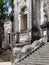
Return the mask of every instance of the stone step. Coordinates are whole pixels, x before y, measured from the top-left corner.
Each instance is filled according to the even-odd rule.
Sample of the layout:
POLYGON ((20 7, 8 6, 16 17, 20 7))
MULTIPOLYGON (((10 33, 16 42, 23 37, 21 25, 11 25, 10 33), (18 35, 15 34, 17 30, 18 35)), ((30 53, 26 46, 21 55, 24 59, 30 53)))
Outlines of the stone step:
POLYGON ((25 65, 26 62, 27 65, 31 64, 29 65, 49 65, 49 44, 46 44, 46 45, 36 51, 30 55, 22 61, 20 62, 25 65))
POLYGON ((42 58, 46 58, 47 59, 48 58, 49 60, 49 56, 37 56, 39 57, 34 56, 30 56, 30 57, 26 59, 31 59, 42 58))
POLYGON ((45 63, 49 63, 49 61, 44 60, 46 61, 40 60, 38 61, 24 61, 21 63, 31 63, 29 64, 34 63, 41 63, 39 64, 45 63))
POLYGON ((49 65, 49 63, 43 62, 22 62, 18 64, 16 65, 49 65))
POLYGON ((47 44, 46 44, 40 48, 38 49, 33 53, 29 55, 16 65, 49 65, 49 43, 47 44))
POLYGON ((44 46, 41 48, 49 48, 49 44, 48 46, 44 46))

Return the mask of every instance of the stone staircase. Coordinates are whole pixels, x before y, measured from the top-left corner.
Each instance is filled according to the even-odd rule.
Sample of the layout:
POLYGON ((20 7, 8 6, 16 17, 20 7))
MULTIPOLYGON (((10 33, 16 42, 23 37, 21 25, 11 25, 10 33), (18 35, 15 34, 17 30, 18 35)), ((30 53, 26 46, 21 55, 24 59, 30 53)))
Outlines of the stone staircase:
POLYGON ((29 55, 20 62, 15 64, 18 65, 49 65, 49 43, 46 44, 40 48, 38 49, 36 49, 38 50, 33 53, 29 55))

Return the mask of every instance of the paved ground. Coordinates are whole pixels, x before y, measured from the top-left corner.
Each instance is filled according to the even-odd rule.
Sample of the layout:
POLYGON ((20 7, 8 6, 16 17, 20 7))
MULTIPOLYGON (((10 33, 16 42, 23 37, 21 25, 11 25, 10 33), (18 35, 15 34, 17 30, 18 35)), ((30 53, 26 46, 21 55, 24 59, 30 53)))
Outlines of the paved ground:
POLYGON ((11 65, 11 62, 0 62, 0 65, 11 65))

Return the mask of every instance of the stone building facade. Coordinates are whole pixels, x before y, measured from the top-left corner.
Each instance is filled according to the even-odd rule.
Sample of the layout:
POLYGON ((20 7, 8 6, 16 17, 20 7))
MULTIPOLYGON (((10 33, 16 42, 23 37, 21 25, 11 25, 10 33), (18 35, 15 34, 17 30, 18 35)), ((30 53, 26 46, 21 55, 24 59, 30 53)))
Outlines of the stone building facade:
POLYGON ((15 32, 20 31, 18 32, 25 31, 28 29, 31 29, 31 0, 14 0, 14 16, 15 14, 14 18, 15 22, 14 20, 15 25, 14 23, 15 28, 14 26, 15 29, 15 32))
MULTIPOLYGON (((24 56, 23 55, 26 55, 29 52, 29 50, 33 49, 33 52, 34 52, 34 47, 36 47, 37 46, 38 47, 38 44, 40 45, 41 44, 42 45, 43 42, 45 43, 47 43, 47 36, 49 37, 48 35, 49 33, 48 33, 49 32, 48 29, 49 29, 49 24, 48 23, 49 23, 49 9, 48 9, 49 8, 49 0, 14 0, 14 30, 15 32, 25 32, 26 30, 31 29, 31 40, 32 40, 32 42, 31 42, 32 44, 29 45, 29 43, 27 41, 28 45, 26 44, 24 46, 23 44, 22 45, 21 44, 16 45, 15 48, 13 48, 13 56, 15 58, 16 57, 16 59, 15 60, 13 59, 14 60, 13 63, 17 63, 18 62, 18 58, 21 61, 20 59, 24 60, 22 59, 22 55, 24 59, 24 56), (37 39, 39 39, 38 42, 37 42, 37 39), (14 54, 16 54, 16 56, 14 56, 14 54), (16 52, 19 52, 16 54, 16 52), (43 37, 42 39, 41 37, 43 37), (46 38, 44 39, 44 37, 46 38), (39 39, 40 37, 41 39, 39 39), (35 41, 33 42, 33 41, 35 41), (38 43, 36 44, 36 43, 38 43), (19 55, 21 55, 19 56, 19 55), (36 40, 36 41, 35 40, 36 40), (44 41, 43 41, 44 40, 44 41), (23 45, 23 46, 22 46, 23 45), (32 46, 33 46, 33 47, 32 46), (20 53, 20 54, 19 54, 20 53)), ((28 64, 28 61, 27 61, 27 64, 28 64)), ((29 55, 27 55, 29 57, 29 55)), ((23 61, 25 63, 26 61, 25 62, 23 61)), ((22 34, 24 34, 22 33, 22 34)), ((27 36, 25 38, 27 37, 27 36)), ((27 32, 26 32, 27 33, 27 32)), ((23 39, 23 38, 22 39, 23 39)), ((36 49, 36 48, 35 48, 36 49)), ((26 58, 26 57, 25 57, 26 58)), ((32 57, 31 57, 32 58, 32 57)), ((28 60, 28 59, 27 59, 28 60)), ((31 61, 30 61, 31 62, 31 61)), ((16 65, 16 64, 15 65, 16 65)))
POLYGON ((32 22, 34 22, 36 23, 33 23, 32 23, 32 39, 35 37, 35 38, 36 39, 44 36, 46 36, 49 40, 49 32, 48 34, 49 28, 49 23, 48 25, 49 21, 49 0, 32 0, 33 4, 32 2, 33 5, 32 6, 33 10, 31 11, 34 12, 33 16, 34 14, 34 18, 32 15, 32 20, 33 18, 32 22), (36 37, 36 36, 35 36, 34 36, 33 32, 34 33, 33 31, 35 31, 33 30, 37 28, 38 30, 36 32, 37 34, 37 38, 36 37), (33 24, 34 24, 34 25, 34 27, 33 28, 33 24), (35 27, 35 25, 37 24, 36 25, 35 27), (39 33, 37 33, 37 32, 38 32, 39 33))
POLYGON ((49 0, 41 0, 41 4, 42 4, 40 9, 41 13, 41 19, 40 24, 42 31, 42 36, 47 36, 47 39, 49 39, 49 35, 48 30, 49 32, 49 23, 48 25, 49 21, 49 0))
MULTIPOLYGON (((41 37, 47 35, 47 23, 49 20, 49 9, 48 11, 49 7, 48 9, 49 6, 49 1, 47 0, 14 0, 14 31, 17 32, 21 32, 25 31, 29 29, 33 29, 31 31, 31 38, 32 36, 33 42, 35 39, 39 39, 41 37), (47 10, 47 12, 44 11, 44 6, 46 11, 47 10), (34 40, 33 38, 35 38, 34 40), (45 25, 46 25, 46 26, 45 27, 45 25), (47 8, 47 9, 46 9, 46 8, 47 8)), ((49 28, 48 27, 48 29, 49 29, 49 28)))
MULTIPOLYGON (((18 32, 23 33, 21 32, 25 32, 24 36, 23 34, 24 37, 23 38, 25 37, 26 38, 27 36, 27 38, 30 37, 31 37, 31 32, 29 33, 29 37, 28 34, 29 30, 31 30, 32 26, 32 25, 31 21, 32 23, 31 19, 32 21, 31 14, 31 0, 14 0, 14 29, 15 33, 18 32)), ((20 37, 21 39, 22 37, 22 36, 20 37)))

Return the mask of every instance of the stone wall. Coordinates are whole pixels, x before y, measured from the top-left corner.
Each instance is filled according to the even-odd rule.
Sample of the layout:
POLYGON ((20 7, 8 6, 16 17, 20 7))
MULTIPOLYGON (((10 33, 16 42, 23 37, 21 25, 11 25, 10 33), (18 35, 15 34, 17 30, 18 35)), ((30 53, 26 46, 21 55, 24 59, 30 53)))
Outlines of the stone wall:
POLYGON ((14 0, 14 30, 15 32, 19 31, 19 27, 18 16, 18 6, 17 8, 18 4, 17 6, 17 0, 14 0))
MULTIPOLYGON (((16 0, 18 1, 14 0, 14 28, 15 32, 20 31, 21 27, 21 19, 20 21, 21 17, 21 7, 22 9, 25 4, 23 4, 23 1, 20 1, 16 0)), ((27 24, 27 28, 30 29, 31 29, 31 0, 26 0, 27 12, 26 10, 27 16, 27 22, 28 20, 27 24)))

